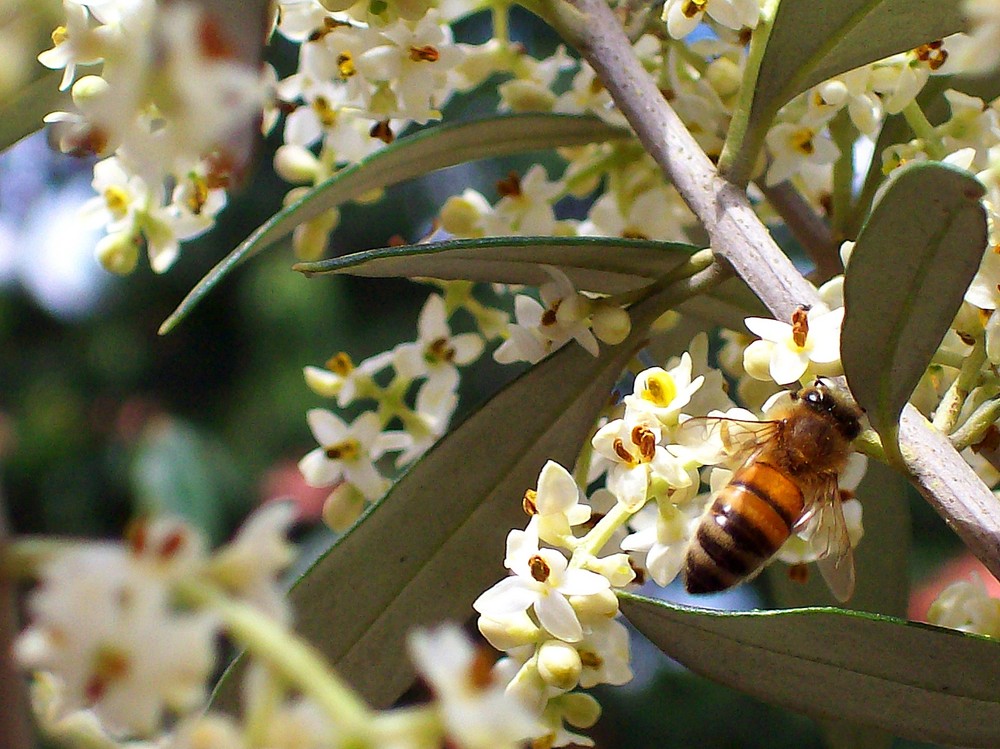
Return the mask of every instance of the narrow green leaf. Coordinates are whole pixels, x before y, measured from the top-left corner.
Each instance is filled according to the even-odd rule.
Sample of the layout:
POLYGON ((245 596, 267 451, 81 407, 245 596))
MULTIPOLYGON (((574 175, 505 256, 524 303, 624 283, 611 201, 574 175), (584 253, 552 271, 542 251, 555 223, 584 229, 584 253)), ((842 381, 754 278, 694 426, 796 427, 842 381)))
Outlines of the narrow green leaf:
POLYGON ((43 125, 43 117, 51 112, 68 108, 70 104, 68 92, 59 91, 59 85, 63 71, 45 71, 7 99, 0 108, 0 151, 5 150, 22 138, 40 129, 43 125))
POLYGON ((643 240, 614 239, 593 237, 496 237, 470 240, 459 240, 367 250, 318 262, 297 264, 293 268, 308 274, 338 273, 370 277, 420 277, 523 284, 537 287, 550 280, 542 265, 554 266, 565 272, 577 289, 608 294, 617 294, 637 290, 664 276, 688 260, 698 248, 684 244, 643 240))
POLYGON ((959 3, 936 0, 780 0, 761 58, 756 79, 744 81, 753 87, 743 96, 744 113, 737 113, 731 133, 742 130, 738 152, 723 158, 723 167, 737 182, 747 179, 763 143, 764 136, 781 106, 809 87, 838 74, 960 31, 964 24, 959 3))
MULTIPOLYGON (((521 501, 525 490, 534 486, 540 469, 549 458, 570 468, 623 368, 647 333, 646 326, 664 309, 662 295, 639 304, 633 310, 634 333, 618 347, 604 346, 596 359, 573 343, 523 374, 448 435, 415 466, 294 587, 289 597, 297 614, 297 628, 366 699, 381 707, 393 702, 413 678, 403 645, 409 629, 449 619, 463 621, 472 614, 471 601, 505 575, 502 563, 507 532, 526 523, 521 501)), ((225 704, 236 705, 237 681, 228 674, 218 696, 225 704)))
POLYGON ((267 220, 202 279, 161 326, 160 333, 165 334, 178 324, 194 305, 242 261, 290 234, 297 225, 322 215, 326 211, 373 190, 386 187, 443 168, 469 161, 630 137, 627 132, 611 126, 596 118, 543 113, 499 116, 474 121, 439 125, 402 139, 355 165, 342 170, 267 220))
POLYGON ((902 167, 893 173, 885 191, 859 234, 845 279, 845 313, 841 341, 842 362, 851 390, 890 450, 895 444, 895 432, 900 414, 960 306, 965 291, 979 267, 986 242, 986 216, 979 201, 985 189, 969 172, 937 162, 923 162, 902 167))
POLYGON ((971 747, 995 747, 1000 745, 1000 693, 996 688, 996 675, 1000 669, 1000 643, 957 632, 880 616, 830 609, 801 609, 771 612, 722 613, 684 607, 625 594, 621 596, 622 611, 632 624, 670 656, 700 674, 761 699, 819 718, 844 720, 879 727, 901 737, 971 747))

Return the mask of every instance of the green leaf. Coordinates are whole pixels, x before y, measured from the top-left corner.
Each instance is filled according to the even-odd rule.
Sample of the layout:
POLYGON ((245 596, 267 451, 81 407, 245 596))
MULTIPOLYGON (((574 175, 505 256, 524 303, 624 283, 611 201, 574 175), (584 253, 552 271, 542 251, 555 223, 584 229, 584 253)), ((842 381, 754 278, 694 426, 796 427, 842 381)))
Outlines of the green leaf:
POLYGON ((670 656, 697 673, 771 703, 806 713, 812 717, 842 720, 879 727, 901 737, 971 747, 995 747, 1000 745, 1000 693, 996 688, 996 675, 1000 669, 1000 644, 981 637, 875 615, 820 608, 765 612, 722 613, 684 607, 625 594, 620 596, 622 611, 632 624, 670 656))
POLYGON ((566 273, 577 289, 608 294, 618 294, 637 290, 661 278, 687 261, 698 248, 685 244, 652 241, 587 237, 497 237, 480 239, 467 239, 369 250, 311 263, 298 263, 294 268, 305 273, 338 273, 370 277, 422 277, 522 284, 538 287, 550 280, 542 265, 554 266, 566 273))
POLYGON ((498 116, 474 121, 435 126, 401 139, 356 165, 343 169, 267 220, 202 279, 161 326, 160 333, 166 334, 186 316, 193 306, 242 261, 290 234, 296 226, 361 195, 443 168, 478 159, 495 158, 520 153, 627 138, 629 134, 596 118, 544 113, 498 116))
POLYGON ((859 234, 845 278, 845 316, 841 339, 841 356, 851 391, 890 451, 894 448, 899 415, 958 311, 965 291, 979 267, 986 242, 986 216, 979 201, 985 189, 969 172, 938 162, 922 162, 894 170, 883 195, 859 234))
POLYGON ((735 180, 741 183, 748 179, 763 143, 764 136, 779 109, 796 95, 833 76, 962 30, 964 23, 959 3, 936 0, 781 0, 765 43, 756 78, 746 78, 743 85, 752 86, 741 98, 741 110, 735 115, 730 137, 742 131, 742 137, 737 136, 739 151, 731 155, 724 153, 722 167, 735 180))
POLYGON ((0 151, 5 150, 24 137, 33 133, 43 127, 43 117, 54 111, 67 109, 71 106, 68 92, 59 91, 59 85, 63 71, 58 71, 46 71, 28 83, 6 100, 0 108, 0 151))
MULTIPOLYGON (((299 581, 289 596, 297 615, 297 628, 366 699, 379 706, 389 705, 413 679, 403 645, 409 629, 450 619, 463 621, 473 614, 471 604, 477 596, 503 577, 504 539, 510 529, 526 525, 522 504, 523 491, 534 486, 540 469, 549 458, 571 468, 621 372, 647 333, 646 326, 665 309, 661 294, 633 307, 633 334, 619 346, 604 346, 596 359, 573 343, 529 370, 485 404, 480 410, 446 436, 299 581)), ((237 705, 237 680, 227 674, 219 695, 224 704, 237 705)))

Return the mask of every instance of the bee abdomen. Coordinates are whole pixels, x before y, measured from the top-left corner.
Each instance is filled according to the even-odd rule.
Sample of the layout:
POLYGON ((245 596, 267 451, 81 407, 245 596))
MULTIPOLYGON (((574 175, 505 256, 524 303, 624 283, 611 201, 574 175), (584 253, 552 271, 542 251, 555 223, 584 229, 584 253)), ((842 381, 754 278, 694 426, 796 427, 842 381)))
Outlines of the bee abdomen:
POLYGON ((803 512, 803 494, 795 483, 772 466, 765 463, 752 463, 738 472, 731 483, 722 490, 701 522, 687 552, 685 576, 687 590, 692 593, 716 592, 733 586, 754 574, 778 549, 790 535, 791 529, 803 512))

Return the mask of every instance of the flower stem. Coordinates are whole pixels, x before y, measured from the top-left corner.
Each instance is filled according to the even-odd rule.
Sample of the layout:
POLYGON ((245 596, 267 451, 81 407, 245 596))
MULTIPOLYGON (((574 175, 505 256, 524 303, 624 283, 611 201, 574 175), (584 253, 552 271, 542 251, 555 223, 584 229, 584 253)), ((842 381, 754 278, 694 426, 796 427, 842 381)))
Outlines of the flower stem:
POLYGON ((950 434, 955 427, 962 408, 966 399, 979 378, 986 359, 985 342, 985 337, 981 334, 976 340, 972 350, 963 362, 958 376, 945 394, 934 415, 932 425, 944 434, 950 434))
POLYGON ((620 503, 616 503, 614 507, 582 538, 574 551, 574 558, 578 557, 577 552, 582 552, 580 558, 585 558, 596 555, 606 544, 617 529, 623 525, 633 513, 620 503))
POLYGON ((934 159, 941 159, 946 155, 935 132, 934 126, 930 123, 917 100, 912 100, 902 111, 904 118, 916 137, 922 141, 929 156, 934 159))
POLYGON ((956 450, 960 451, 983 440, 987 431, 1000 417, 1000 399, 992 399, 981 404, 966 421, 966 422, 949 437, 956 450))
POLYGON ((371 712, 368 707, 336 674, 323 660, 321 654, 277 622, 266 617, 250 605, 232 599, 215 586, 195 579, 180 582, 176 591, 184 602, 213 613, 220 618, 227 632, 252 655, 260 659, 289 684, 297 688, 323 708, 343 732, 349 736, 366 736, 370 728, 371 712))

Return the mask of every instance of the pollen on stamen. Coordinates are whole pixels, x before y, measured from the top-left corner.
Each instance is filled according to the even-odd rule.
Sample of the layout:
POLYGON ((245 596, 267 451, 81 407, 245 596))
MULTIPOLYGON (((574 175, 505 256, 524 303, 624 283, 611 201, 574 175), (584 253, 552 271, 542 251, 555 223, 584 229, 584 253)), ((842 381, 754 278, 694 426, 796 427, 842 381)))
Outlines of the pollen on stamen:
POLYGON ((68 40, 69 36, 68 30, 66 26, 58 26, 51 32, 51 40, 54 46, 59 46, 68 40))
POLYGON ((352 53, 345 51, 338 56, 337 61, 337 67, 341 78, 346 79, 356 75, 356 69, 352 53))
POLYGON ((809 128, 802 128, 795 132, 791 137, 791 144, 793 148, 804 155, 812 155, 815 149, 813 142, 815 134, 813 130, 809 128))
POLYGON ((612 442, 612 448, 616 455, 624 462, 629 465, 635 465, 636 461, 633 455, 626 449, 622 440, 617 438, 612 442))
POLYGON ((527 489, 524 494, 522 500, 522 507, 525 513, 529 516, 533 516, 538 514, 537 503, 537 491, 533 489, 527 489))
POLYGON ((349 439, 337 444, 328 446, 324 450, 325 455, 332 460, 351 460, 357 457, 360 451, 360 447, 357 441, 353 439, 349 439))
POLYGON ((578 651, 583 667, 591 669, 599 669, 603 664, 603 660, 596 652, 588 650, 581 650, 578 651))
POLYGON ((794 311, 791 318, 792 332, 792 337, 795 345, 802 349, 805 345, 808 337, 809 328, 808 319, 808 307, 801 306, 794 311))
POLYGON ((631 434, 632 441, 638 448, 642 462, 648 462, 652 460, 655 454, 656 442, 656 436, 651 430, 644 426, 640 425, 633 428, 631 434))
POLYGON ((683 3, 681 10, 684 16, 688 18, 693 18, 701 13, 703 13, 708 3, 708 0, 687 0, 687 2, 683 3))
POLYGON ((355 368, 353 361, 348 353, 342 351, 329 358, 324 365, 331 371, 340 376, 348 376, 355 368))
POLYGON ((515 171, 511 171, 505 179, 498 180, 496 187, 500 197, 519 197, 522 193, 520 179, 519 175, 515 171))
POLYGON ((391 144, 395 139, 395 135, 390 126, 390 120, 381 120, 373 125, 369 132, 370 137, 376 138, 386 144, 391 144))
POLYGON ((493 666, 495 661, 495 657, 491 651, 484 647, 476 647, 472 661, 469 666, 468 675, 469 684, 475 689, 483 691, 492 686, 495 680, 493 672, 493 666))
POLYGON ((411 61, 418 62, 434 62, 438 61, 440 54, 438 50, 431 45, 427 45, 420 47, 411 47, 409 56, 411 61))
POLYGON ((651 402, 660 407, 666 407, 673 401, 677 394, 677 388, 672 376, 665 372, 654 372, 647 377, 646 381, 646 385, 641 394, 642 398, 651 402))
POLYGON ((448 345, 448 339, 442 337, 434 340, 428 347, 427 352, 430 359, 434 362, 453 362, 456 353, 454 347, 448 345))
POLYGON ((532 578, 539 582, 546 582, 551 573, 550 567, 540 555, 535 555, 529 559, 528 564, 532 578))

